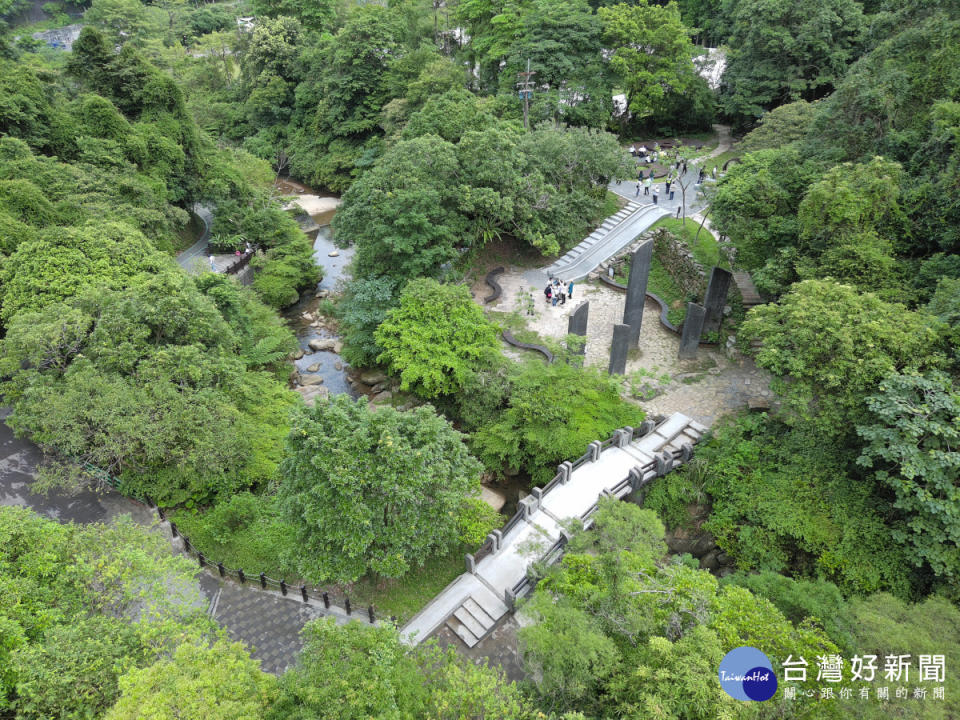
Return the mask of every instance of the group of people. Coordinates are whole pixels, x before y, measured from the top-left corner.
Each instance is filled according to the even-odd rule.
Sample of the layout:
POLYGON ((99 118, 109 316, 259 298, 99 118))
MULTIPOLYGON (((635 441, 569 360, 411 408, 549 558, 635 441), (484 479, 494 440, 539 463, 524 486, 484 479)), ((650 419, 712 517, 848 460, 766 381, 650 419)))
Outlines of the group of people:
POLYGON ((551 277, 544 291, 545 298, 552 306, 563 305, 568 298, 572 299, 574 286, 574 282, 570 281, 566 284, 558 278, 551 277))

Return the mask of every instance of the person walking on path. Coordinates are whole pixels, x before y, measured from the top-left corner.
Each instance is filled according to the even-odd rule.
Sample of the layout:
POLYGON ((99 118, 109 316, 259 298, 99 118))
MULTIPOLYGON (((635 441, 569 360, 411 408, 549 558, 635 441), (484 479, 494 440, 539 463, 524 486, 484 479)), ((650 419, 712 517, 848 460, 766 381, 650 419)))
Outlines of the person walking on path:
POLYGON ((646 196, 650 196, 651 179, 647 178, 644 183, 644 195, 646 196))
POLYGON ((209 257, 210 267, 211 272, 216 272, 215 257, 212 253, 209 257))
POLYGON ((552 294, 551 299, 551 306, 556 307, 558 303, 559 297, 558 298, 558 293, 554 291, 552 294))
POLYGON ((665 191, 668 195, 670 193, 670 189, 672 181, 671 177, 669 175, 667 179, 665 182, 665 191))
POLYGON ((652 196, 653 204, 656 205, 658 204, 658 195, 659 191, 657 185, 653 185, 653 191, 652 196))
POLYGON ((545 297, 548 303, 552 298, 552 286, 549 282, 544 291, 545 297))
POLYGON ((561 279, 558 286, 559 298, 559 305, 565 305, 566 299, 566 289, 564 284, 561 279))
POLYGON ((634 196, 638 197, 640 193, 641 186, 641 182, 639 180, 636 185, 636 195, 634 196))
POLYGON ((567 294, 570 299, 572 299, 573 295, 574 283, 573 281, 569 281, 567 294))

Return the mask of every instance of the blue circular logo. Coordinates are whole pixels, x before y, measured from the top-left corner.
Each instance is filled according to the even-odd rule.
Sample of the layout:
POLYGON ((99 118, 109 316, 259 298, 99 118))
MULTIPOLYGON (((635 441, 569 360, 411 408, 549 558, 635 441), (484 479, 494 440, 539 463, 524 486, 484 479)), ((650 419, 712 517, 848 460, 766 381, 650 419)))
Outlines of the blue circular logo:
POLYGON ((764 701, 770 699, 776 692, 778 683, 770 661, 764 653, 750 646, 741 646, 727 653, 720 664, 718 674, 722 688, 727 694, 736 699, 744 701, 764 701))

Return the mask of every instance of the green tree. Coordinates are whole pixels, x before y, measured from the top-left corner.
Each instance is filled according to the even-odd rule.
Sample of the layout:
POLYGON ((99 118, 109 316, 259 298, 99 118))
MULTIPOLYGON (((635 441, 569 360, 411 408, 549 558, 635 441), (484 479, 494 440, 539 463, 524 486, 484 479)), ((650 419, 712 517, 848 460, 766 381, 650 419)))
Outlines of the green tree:
POLYGON ((76 294, 87 287, 96 286, 114 289, 124 288, 138 273, 158 272, 170 267, 170 262, 154 250, 142 235, 128 226, 117 223, 91 225, 80 228, 64 228, 42 231, 35 242, 20 244, 8 263, 0 271, 2 287, 2 317, 6 322, 23 309, 38 310, 52 303, 76 294))
POLYGON ((734 5, 731 13, 728 64, 723 77, 723 103, 727 112, 749 122, 776 106, 801 99, 811 101, 822 97, 833 89, 856 54, 865 27, 861 6, 853 0, 820 0, 802 7, 780 0, 742 0, 734 5))
POLYGON ((742 327, 743 337, 759 339, 762 344, 755 352, 757 364, 774 374, 772 388, 783 397, 785 409, 799 422, 815 421, 819 427, 826 428, 860 420, 864 412, 864 399, 882 378, 895 371, 935 367, 943 363, 936 325, 928 316, 908 310, 901 305, 884 302, 871 293, 861 294, 851 287, 830 281, 809 280, 799 283, 775 305, 765 305, 752 309, 742 327))
POLYGON ((117 700, 119 675, 174 649, 179 643, 211 633, 214 624, 199 608, 200 593, 194 581, 196 567, 184 558, 171 553, 167 540, 120 515, 111 525, 59 524, 23 508, 4 507, 0 509, 0 661, 0 712, 16 718, 51 717, 98 717, 117 700))
MULTIPOLYGON (((768 654, 775 666, 790 654, 811 656, 838 650, 816 627, 795 627, 769 602, 739 587, 721 588, 711 573, 662 559, 664 527, 652 512, 608 498, 601 501, 594 515, 595 530, 574 529, 570 547, 559 566, 548 569, 532 598, 523 607, 535 622, 520 629, 518 636, 526 667, 534 672, 534 686, 545 708, 557 712, 576 710, 595 717, 660 717, 709 719, 734 715, 737 704, 720 688, 715 666, 727 651, 741 645, 751 645, 768 654), (630 538, 626 547, 617 546, 618 537, 630 538), (588 537, 596 532, 605 537, 595 540, 588 537)), ((781 693, 767 707, 786 710, 781 693)))
MULTIPOLYGON (((914 665, 911 673, 919 671, 919 655, 944 655, 944 700, 934 704, 905 704, 896 711, 904 720, 947 720, 960 713, 960 698, 957 677, 949 673, 948 667, 960 661, 960 611, 944 597, 930 596, 921 602, 910 603, 882 592, 866 598, 851 600, 850 607, 853 617, 851 628, 858 654, 874 654, 879 658, 894 655, 911 654, 914 665)), ((875 699, 871 702, 862 703, 854 697, 844 709, 847 717, 877 720, 890 717, 892 703, 875 699)))
POLYGON ((345 294, 339 302, 336 310, 340 325, 339 329, 344 342, 343 356, 345 360, 355 367, 368 367, 374 365, 378 356, 382 351, 375 338, 375 332, 386 316, 387 312, 397 304, 397 291, 388 278, 352 280, 348 285, 345 294))
POLYGON ((107 32, 114 42, 121 44, 128 42, 140 43, 149 36, 158 34, 163 23, 163 12, 157 13, 158 9, 143 4, 137 0, 94 0, 84 15, 86 22, 107 32))
POLYGON ((121 694, 116 704, 105 716, 107 720, 197 720, 209 718, 213 720, 255 720, 262 717, 269 706, 275 691, 275 679, 260 670, 259 665, 239 643, 220 640, 209 645, 185 643, 179 646, 171 655, 141 669, 132 670, 120 678, 121 694))
POLYGON ((469 375, 489 364, 496 354, 497 338, 495 326, 487 320, 482 310, 473 300, 467 287, 458 285, 444 285, 429 279, 417 279, 408 283, 401 293, 398 306, 389 311, 375 333, 376 343, 384 351, 376 358, 399 374, 403 390, 415 388, 419 395, 429 398, 454 394, 461 390, 469 375))
POLYGON ((681 21, 678 6, 673 1, 664 6, 648 4, 647 0, 640 0, 635 4, 621 4, 611 7, 600 7, 597 12, 603 26, 603 38, 605 46, 614 51, 609 61, 610 67, 626 93, 627 109, 635 117, 641 119, 653 113, 654 104, 669 92, 684 93, 695 87, 697 77, 693 59, 696 53, 686 28, 681 21))
POLYGON ((718 546, 744 570, 781 572, 832 581, 847 593, 867 593, 886 589, 903 596, 908 595, 912 578, 903 572, 906 550, 889 545, 890 536, 900 525, 877 509, 883 503, 873 483, 857 481, 846 469, 853 458, 845 448, 850 429, 842 436, 840 427, 817 431, 806 425, 792 428, 764 417, 745 416, 722 426, 707 444, 697 450, 706 472, 704 488, 710 499, 710 514, 703 527, 715 536, 718 546))
POLYGON ((804 139, 816 116, 817 105, 802 100, 781 105, 764 114, 760 120, 760 125, 745 136, 739 146, 744 152, 754 152, 759 150, 779 148, 804 139))
POLYGON ((509 390, 505 408, 495 421, 480 428, 471 438, 472 447, 487 467, 494 469, 508 468, 529 474, 534 484, 543 484, 554 475, 557 464, 565 460, 572 460, 582 455, 590 442, 610 436, 615 429, 626 426, 636 427, 643 419, 643 412, 636 406, 621 400, 619 382, 596 369, 588 368, 583 369, 561 362, 545 365, 536 359, 515 366, 509 377, 509 390))
POLYGON ((915 564, 928 563, 935 574, 952 583, 960 574, 960 424, 960 394, 949 376, 936 371, 925 374, 892 374, 881 380, 877 393, 865 399, 870 412, 867 422, 857 428, 859 434, 867 443, 857 463, 875 470, 876 479, 893 490, 896 497, 895 506, 905 514, 906 526, 892 534, 898 542, 909 544, 915 553, 915 564))
POLYGON ((465 220, 454 208, 456 193, 455 184, 459 165, 452 145, 434 136, 425 136, 398 143, 369 171, 349 188, 333 222, 334 236, 339 245, 355 244, 354 271, 357 278, 387 276, 397 282, 425 275, 434 275, 442 264, 456 257, 456 241, 465 229, 465 220))
POLYGON ((282 480, 277 496, 287 520, 296 528, 298 543, 295 557, 303 576, 315 580, 353 581, 367 572, 397 578, 438 550, 446 550, 457 538, 457 520, 465 500, 479 492, 480 466, 468 453, 459 434, 428 405, 402 414, 388 407, 370 410, 364 401, 355 402, 342 395, 295 416, 281 470, 282 480))
POLYGON ((450 650, 442 653, 431 642, 412 648, 402 642, 396 629, 388 626, 368 627, 360 623, 341 625, 322 619, 308 624, 304 629, 305 645, 296 666, 281 678, 279 697, 267 716, 268 720, 291 718, 295 720, 360 720, 368 718, 435 718, 439 720, 466 720, 479 717, 524 720, 533 716, 532 710, 515 685, 506 681, 502 671, 473 663, 450 650))

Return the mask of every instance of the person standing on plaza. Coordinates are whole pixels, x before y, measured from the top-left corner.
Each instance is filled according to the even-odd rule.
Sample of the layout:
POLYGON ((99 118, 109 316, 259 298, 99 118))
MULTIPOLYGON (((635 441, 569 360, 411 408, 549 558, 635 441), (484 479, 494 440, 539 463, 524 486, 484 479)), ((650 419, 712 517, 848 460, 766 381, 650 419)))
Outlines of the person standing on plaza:
POLYGON ((572 299, 574 286, 574 282, 571 280, 568 284, 568 291, 567 293, 569 298, 572 299))
POLYGON ((658 195, 659 191, 657 185, 653 186, 652 200, 654 205, 658 205, 658 195))

